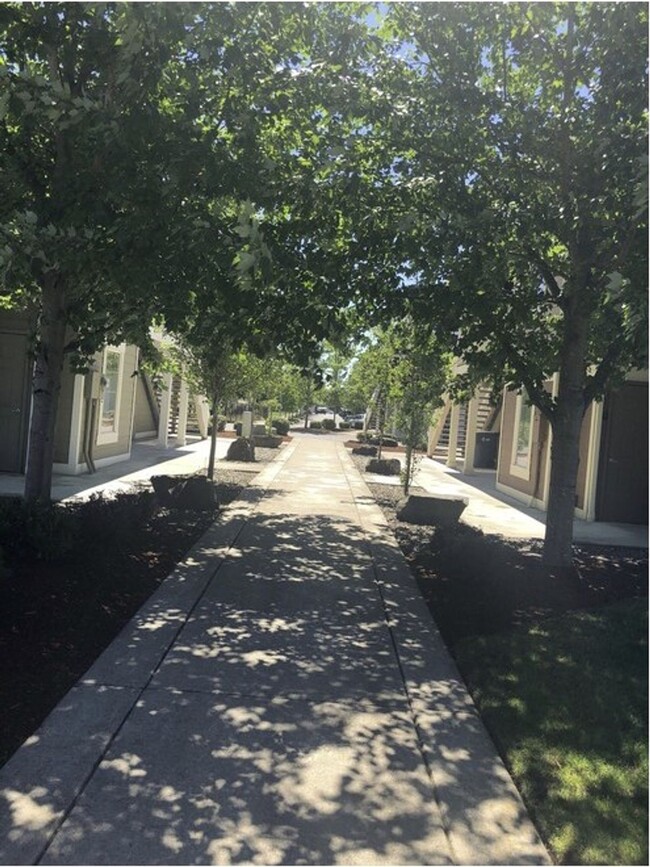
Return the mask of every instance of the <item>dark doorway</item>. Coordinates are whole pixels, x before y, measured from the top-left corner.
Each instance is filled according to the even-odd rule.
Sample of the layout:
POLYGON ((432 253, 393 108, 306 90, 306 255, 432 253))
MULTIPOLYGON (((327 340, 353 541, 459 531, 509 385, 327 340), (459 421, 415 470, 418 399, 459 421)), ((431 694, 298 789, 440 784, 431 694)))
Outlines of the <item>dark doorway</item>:
POLYGON ((0 472, 23 472, 25 464, 26 441, 29 400, 29 377, 28 338, 26 334, 0 332, 0 472))
POLYGON ((618 389, 610 391, 605 398, 596 501, 596 520, 640 524, 648 523, 648 383, 627 383, 618 389))

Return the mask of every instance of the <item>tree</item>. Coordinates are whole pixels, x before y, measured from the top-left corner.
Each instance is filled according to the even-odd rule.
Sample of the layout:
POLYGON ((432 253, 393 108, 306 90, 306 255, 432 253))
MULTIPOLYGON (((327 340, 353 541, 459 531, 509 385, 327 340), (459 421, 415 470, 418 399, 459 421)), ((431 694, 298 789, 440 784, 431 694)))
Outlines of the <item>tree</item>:
POLYGON ((389 396, 396 408, 396 424, 403 431, 402 438, 406 446, 405 463, 402 479, 404 493, 408 494, 416 468, 416 450, 425 439, 435 409, 442 404, 441 396, 445 391, 450 374, 451 358, 433 333, 409 316, 395 324, 393 333, 394 361, 390 374, 389 396))
POLYGON ((386 65, 381 77, 394 109, 387 126, 402 215, 396 233, 415 313, 453 335, 454 350, 469 363, 470 376, 525 389, 527 399, 547 417, 553 433, 551 474, 544 559, 551 569, 568 570, 572 557, 572 530, 580 428, 586 407, 631 366, 644 363, 647 325, 647 145, 647 9, 643 4, 573 3, 505 4, 413 4, 392 5, 386 32, 394 39, 393 62, 386 65), (554 398, 544 384, 556 371, 560 381, 554 398))
POLYGON ((187 36, 181 10, 152 4, 33 4, 4 4, 0 13, 0 176, 4 195, 0 207, 0 252, 4 305, 31 308, 36 321, 33 399, 25 493, 28 498, 48 499, 50 494, 53 436, 64 358, 74 356, 79 363, 107 342, 145 341, 152 316, 169 299, 171 286, 177 299, 193 269, 195 213, 183 214, 177 196, 189 192, 198 151, 190 123, 177 123, 178 108, 162 97, 164 75, 187 36))
MULTIPOLYGON (((337 317, 341 301, 350 296, 320 253, 308 252, 310 233, 322 214, 309 214, 307 189, 313 189, 312 167, 325 172, 333 128, 343 129, 335 115, 322 109, 324 95, 333 102, 345 76, 341 64, 363 44, 363 28, 338 4, 329 8, 279 4, 161 4, 5 3, 0 10, 0 183, 0 268, 4 305, 32 309, 36 320, 35 367, 26 496, 47 499, 50 491, 53 436, 62 366, 67 355, 81 362, 106 342, 145 341, 152 317, 162 314, 171 330, 183 330, 196 288, 215 297, 227 291, 231 310, 255 311, 248 340, 263 354, 280 333, 268 324, 284 321, 285 333, 279 343, 307 362, 337 317), (222 286, 215 282, 214 255, 234 260, 239 278, 222 286), (257 226, 266 216, 268 244, 257 226), (318 133, 312 129, 319 112, 318 133)), ((320 230, 319 252, 339 239, 338 215, 330 214, 320 230)))

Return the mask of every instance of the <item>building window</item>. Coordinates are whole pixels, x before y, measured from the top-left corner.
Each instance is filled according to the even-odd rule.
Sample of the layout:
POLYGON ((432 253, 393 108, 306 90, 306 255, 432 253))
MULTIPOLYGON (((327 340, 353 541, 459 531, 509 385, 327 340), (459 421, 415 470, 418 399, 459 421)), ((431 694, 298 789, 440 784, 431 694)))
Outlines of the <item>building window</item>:
POLYGON ((510 470, 511 474, 526 479, 530 479, 530 470, 532 449, 533 427, 533 407, 527 403, 527 394, 525 391, 517 397, 515 416, 514 435, 510 470))
POLYGON ((108 347, 104 350, 100 383, 101 391, 97 440, 98 444, 117 442, 119 435, 119 417, 122 377, 124 361, 124 346, 120 347, 108 347))

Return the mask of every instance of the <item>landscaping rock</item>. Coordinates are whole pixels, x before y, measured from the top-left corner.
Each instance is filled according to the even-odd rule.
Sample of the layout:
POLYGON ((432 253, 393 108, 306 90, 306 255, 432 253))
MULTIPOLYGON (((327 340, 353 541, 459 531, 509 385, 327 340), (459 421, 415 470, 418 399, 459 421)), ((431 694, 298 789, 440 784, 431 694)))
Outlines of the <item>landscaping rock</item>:
POLYGON ((156 496, 161 505, 168 506, 172 504, 172 497, 171 490, 178 480, 174 477, 167 475, 161 475, 157 476, 152 476, 150 480, 156 496))
POLYGON ((255 434, 252 438, 254 445, 261 448, 270 448, 274 449, 279 447, 282 443, 282 437, 278 436, 259 435, 255 434))
POLYGON ((226 456, 226 460, 232 461, 251 462, 255 461, 255 445, 252 439, 248 439, 241 437, 237 437, 230 445, 226 456))
POLYGON ((377 456, 378 450, 376 446, 368 445, 360 445, 352 448, 352 454, 355 455, 375 457, 377 456))
POLYGON ((157 498, 161 505, 174 508, 202 510, 211 509, 216 505, 216 498, 213 484, 207 478, 200 476, 185 478, 167 475, 151 476, 151 483, 157 498))
MULTIPOLYGON (((399 444, 396 438, 386 435, 381 439, 382 446, 390 448, 393 447, 398 447, 399 444)), ((368 438, 368 442, 374 445, 380 445, 380 440, 379 436, 374 436, 374 435, 368 438)))
POLYGON ((213 483, 205 477, 197 476, 182 481, 172 489, 173 505, 177 508, 199 510, 208 510, 213 508, 216 504, 216 495, 213 483))
POLYGON ((401 471, 401 465, 399 459, 381 459, 373 458, 368 463, 366 467, 366 472, 368 472, 383 475, 399 475, 401 471))
POLYGON ((411 494, 404 505, 397 513, 397 519, 410 523, 430 526, 439 525, 449 526, 457 523, 462 513, 468 504, 468 499, 463 497, 456 497, 447 495, 411 494))

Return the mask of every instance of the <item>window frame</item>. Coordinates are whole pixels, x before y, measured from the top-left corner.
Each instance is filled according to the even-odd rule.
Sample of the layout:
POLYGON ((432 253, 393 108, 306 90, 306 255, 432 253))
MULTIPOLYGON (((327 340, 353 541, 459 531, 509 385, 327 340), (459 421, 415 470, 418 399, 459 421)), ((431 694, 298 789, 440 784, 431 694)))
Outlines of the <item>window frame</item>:
POLYGON ((118 357, 118 366, 113 427, 110 431, 102 428, 104 400, 104 390, 102 386, 100 398, 98 402, 98 414, 96 444, 101 445, 116 443, 119 439, 119 423, 121 406, 122 388, 125 357, 125 343, 118 346, 106 346, 102 352, 101 377, 105 377, 109 355, 115 353, 118 357))
POLYGON ((525 390, 517 395, 516 399, 515 416, 513 428, 513 438, 511 451, 509 472, 513 476, 529 481, 531 476, 534 426, 535 414, 535 407, 525 401, 527 396, 525 390), (530 410, 530 419, 526 462, 525 466, 517 462, 518 455, 519 433, 521 425, 522 408, 530 410))

